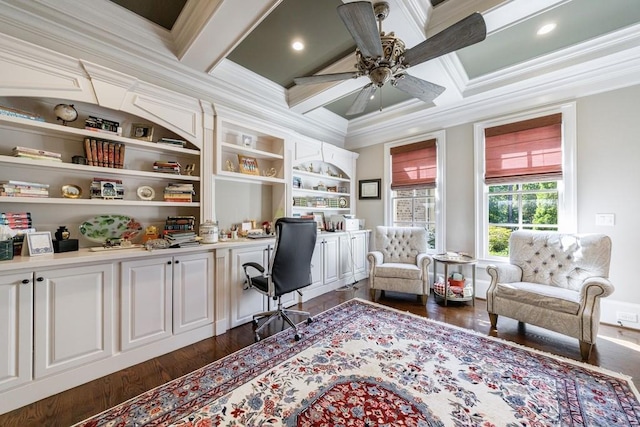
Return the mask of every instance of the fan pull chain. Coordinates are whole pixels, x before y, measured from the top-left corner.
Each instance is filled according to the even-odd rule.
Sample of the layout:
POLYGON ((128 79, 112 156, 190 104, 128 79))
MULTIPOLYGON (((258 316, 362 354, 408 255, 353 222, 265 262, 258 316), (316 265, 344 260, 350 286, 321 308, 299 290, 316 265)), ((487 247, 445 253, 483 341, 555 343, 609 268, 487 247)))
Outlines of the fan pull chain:
POLYGON ((381 87, 379 91, 380 92, 379 101, 379 111, 382 112, 383 102, 382 104, 382 99, 383 91, 381 87))

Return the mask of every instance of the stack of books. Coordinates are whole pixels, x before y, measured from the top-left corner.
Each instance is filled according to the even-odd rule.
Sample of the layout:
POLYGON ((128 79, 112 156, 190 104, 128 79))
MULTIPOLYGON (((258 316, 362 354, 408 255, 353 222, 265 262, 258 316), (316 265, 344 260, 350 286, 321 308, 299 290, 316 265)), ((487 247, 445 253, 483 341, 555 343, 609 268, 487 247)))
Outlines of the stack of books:
POLYGON ((118 122, 92 116, 89 116, 85 121, 85 129, 94 131, 116 135, 121 135, 122 131, 118 122))
POLYGON ((156 172, 169 173, 176 174, 180 174, 181 169, 181 165, 176 161, 155 161, 153 165, 153 170, 156 172))
POLYGON ((170 247, 186 247, 199 245, 195 231, 195 216, 190 216, 187 215, 183 216, 168 216, 165 223, 165 228, 163 232, 165 240, 169 241, 170 247))
POLYGON ((157 141, 158 144, 172 145, 171 146, 181 147, 184 148, 186 145, 186 140, 169 138, 164 138, 164 137, 157 141))
POLYGON ((53 152, 31 148, 18 146, 13 148, 13 156, 22 158, 26 158, 38 160, 47 160, 51 161, 62 162, 61 155, 60 153, 53 152))
POLYGON ((7 181, 0 181, 0 196, 15 197, 40 197, 44 198, 49 197, 49 184, 11 180, 7 181))
POLYGON ((24 235, 27 233, 36 231, 32 224, 32 220, 30 212, 4 212, 0 214, 0 225, 5 225, 18 233, 13 238, 13 251, 14 256, 18 256, 21 254, 24 235))
POLYGON ((40 116, 27 111, 25 111, 9 107, 0 106, 0 115, 4 116, 21 118, 43 122, 45 121, 43 117, 40 116))
POLYGON ((90 187, 90 199, 124 199, 124 188, 121 180, 108 178, 96 178, 94 177, 90 187))
POLYGON ((176 232, 187 231, 195 231, 195 216, 190 216, 187 215, 183 216, 168 216, 165 222, 164 233, 166 235, 176 232))
POLYGON ((87 159, 87 165, 92 166, 118 168, 122 169, 124 164, 125 144, 89 138, 85 138, 84 143, 85 155, 87 159))
POLYGON ((165 239, 169 242, 171 248, 180 248, 185 247, 198 246, 199 244, 196 233, 193 231, 178 231, 165 235, 165 239))
POLYGON ((189 203, 193 201, 193 196, 195 193, 193 184, 189 183, 169 183, 165 188, 163 193, 164 201, 173 202, 189 202, 189 203))

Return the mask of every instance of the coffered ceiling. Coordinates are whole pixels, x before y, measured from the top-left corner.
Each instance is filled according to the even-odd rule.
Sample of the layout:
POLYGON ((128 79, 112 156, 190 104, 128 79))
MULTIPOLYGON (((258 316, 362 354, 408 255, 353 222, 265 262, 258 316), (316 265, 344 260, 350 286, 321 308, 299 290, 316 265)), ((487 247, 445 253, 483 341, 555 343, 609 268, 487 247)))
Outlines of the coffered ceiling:
POLYGON ((384 32, 393 31, 409 49, 477 10, 484 16, 488 35, 484 41, 407 69, 409 74, 447 88, 429 105, 385 85, 362 115, 344 115, 356 94, 369 81, 366 77, 331 83, 298 86, 293 83, 294 77, 355 70, 355 44, 335 10, 337 6, 350 0, 89 0, 0 0, 0 32, 79 58, 83 58, 162 85, 250 112, 258 108, 265 120, 277 120, 298 131, 330 141, 353 138, 361 143, 375 132, 376 137, 384 138, 383 123, 394 122, 403 127, 420 119, 424 126, 445 126, 444 116, 449 117, 460 108, 477 111, 516 100, 539 103, 640 83, 640 0, 434 0, 435 7, 427 0, 387 0, 391 12, 381 25, 384 32), (554 23, 556 29, 542 36, 535 34, 542 25, 554 23), (294 51, 290 44, 296 39, 306 45, 303 51, 294 51))

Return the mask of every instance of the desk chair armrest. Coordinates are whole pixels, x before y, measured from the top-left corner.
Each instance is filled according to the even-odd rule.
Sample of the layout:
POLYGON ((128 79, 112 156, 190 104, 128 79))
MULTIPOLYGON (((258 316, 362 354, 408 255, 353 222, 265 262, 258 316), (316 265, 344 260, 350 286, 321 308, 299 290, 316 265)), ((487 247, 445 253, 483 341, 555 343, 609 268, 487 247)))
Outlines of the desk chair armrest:
POLYGON ((265 272, 265 268, 261 265, 257 263, 253 262, 249 262, 242 265, 246 280, 243 289, 247 290, 252 287, 252 277, 256 277, 250 275, 249 271, 250 267, 256 270, 260 273, 260 276, 266 276, 265 272))

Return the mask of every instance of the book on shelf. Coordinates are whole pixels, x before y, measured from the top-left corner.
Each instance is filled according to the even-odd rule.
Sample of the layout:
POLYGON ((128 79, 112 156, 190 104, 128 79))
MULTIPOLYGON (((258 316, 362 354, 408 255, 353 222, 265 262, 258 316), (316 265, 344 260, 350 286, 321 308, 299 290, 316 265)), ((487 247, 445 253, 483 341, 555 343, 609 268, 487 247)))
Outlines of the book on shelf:
POLYGON ((158 144, 162 144, 181 147, 184 148, 186 145, 186 140, 170 138, 165 138, 163 137, 157 141, 158 144))
POLYGON ((85 155, 87 159, 87 164, 91 166, 118 168, 123 168, 125 147, 124 144, 110 141, 95 139, 85 138, 84 143, 85 155))
POLYGON ((62 162, 61 158, 58 158, 28 153, 15 153, 14 152, 13 157, 19 158, 23 158, 37 160, 49 161, 58 162, 62 162))
POLYGON ((36 155, 49 157, 61 159, 61 153, 54 152, 43 150, 27 147, 15 146, 12 151, 15 155, 15 153, 26 154, 32 154, 36 155))
POLYGON ((0 181, 0 184, 8 184, 17 186, 28 187, 34 187, 49 188, 49 184, 45 184, 41 183, 31 182, 16 180, 8 180, 6 181, 0 181))
POLYGON ((44 118, 39 115, 26 111, 9 107, 0 106, 0 115, 4 116, 20 118, 44 122, 44 118))
POLYGON ((108 133, 117 135, 121 135, 121 130, 119 122, 109 120, 93 116, 89 116, 85 121, 85 129, 100 132, 108 133))

